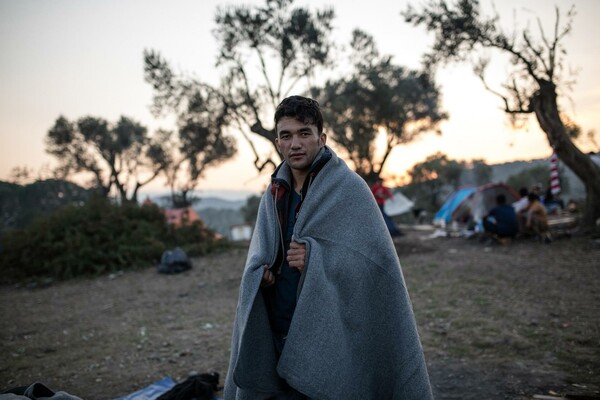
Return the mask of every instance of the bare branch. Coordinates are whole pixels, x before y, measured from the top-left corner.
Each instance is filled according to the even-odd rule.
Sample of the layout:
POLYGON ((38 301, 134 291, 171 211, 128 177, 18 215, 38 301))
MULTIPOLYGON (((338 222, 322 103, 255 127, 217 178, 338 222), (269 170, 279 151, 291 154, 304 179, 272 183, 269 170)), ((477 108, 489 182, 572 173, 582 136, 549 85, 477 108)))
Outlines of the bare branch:
MULTIPOLYGON (((535 48, 535 47, 532 43, 526 31, 524 31, 523 34, 523 38, 525 42, 527 48, 534 54, 537 59, 542 65, 544 70, 545 70, 549 77, 551 77, 552 73, 551 69, 549 69, 545 59, 544 58, 542 53, 541 50, 535 48)), ((552 59, 550 58, 551 66, 552 64, 552 59)))
POLYGON ((264 57, 258 45, 252 46, 254 47, 258 56, 260 64, 260 68, 267 85, 266 85, 268 90, 273 107, 276 107, 277 103, 277 98, 276 94, 272 91, 272 85, 269 78, 266 63, 264 57))
POLYGON ((512 108, 508 97, 493 89, 489 86, 483 75, 483 71, 476 73, 483 85, 486 90, 498 97, 503 101, 504 105, 503 111, 510 114, 526 114, 534 112, 528 108, 530 107, 525 106, 523 99, 520 93, 517 88, 516 82, 517 81, 513 80, 513 87, 506 87, 514 93, 517 100, 518 107, 512 108))
POLYGON ((238 67, 238 71, 240 72, 245 88, 244 94, 246 103, 252 110, 255 117, 257 121, 260 121, 259 113, 251 97, 250 92, 250 87, 248 79, 245 70, 240 60, 236 61, 238 67))
MULTIPOLYGON (((250 138, 246 133, 239 120, 236 119, 235 122, 238 127, 239 131, 250 146, 253 153, 255 157, 254 162, 255 167, 260 173, 267 165, 271 165, 275 169, 277 165, 269 156, 265 161, 261 163, 259 154, 253 142, 250 138)), ((246 124, 249 123, 245 120, 246 124)))

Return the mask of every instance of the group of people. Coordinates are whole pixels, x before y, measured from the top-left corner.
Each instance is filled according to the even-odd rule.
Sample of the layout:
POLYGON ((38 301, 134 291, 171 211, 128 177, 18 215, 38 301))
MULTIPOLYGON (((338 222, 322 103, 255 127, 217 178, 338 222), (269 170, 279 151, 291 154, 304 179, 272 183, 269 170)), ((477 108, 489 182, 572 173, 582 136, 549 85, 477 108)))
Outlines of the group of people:
POLYGON ((492 208, 483 220, 483 225, 485 232, 500 239, 516 237, 517 235, 530 236, 534 236, 542 240, 546 243, 550 243, 552 239, 549 228, 548 221, 548 215, 555 212, 560 208, 564 207, 561 200, 555 198, 549 189, 543 198, 539 195, 541 187, 537 185, 530 191, 525 188, 521 188, 519 192, 521 198, 512 204, 507 204, 506 196, 500 193, 496 198, 496 206, 492 208))

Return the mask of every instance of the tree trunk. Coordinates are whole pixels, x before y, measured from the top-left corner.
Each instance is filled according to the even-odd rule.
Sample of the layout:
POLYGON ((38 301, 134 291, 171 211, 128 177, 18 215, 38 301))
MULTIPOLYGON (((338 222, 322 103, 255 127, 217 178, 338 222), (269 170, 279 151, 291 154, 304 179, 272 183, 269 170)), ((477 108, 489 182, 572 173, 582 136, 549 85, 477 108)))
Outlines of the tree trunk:
POLYGON ((569 136, 559 115, 555 85, 547 81, 539 81, 540 89, 531 97, 531 105, 541 128, 546 134, 549 142, 554 148, 559 159, 575 173, 584 184, 586 189, 586 201, 582 223, 585 230, 589 229, 595 225, 596 221, 600 216, 600 167, 594 163, 590 157, 580 151, 574 144, 569 136))

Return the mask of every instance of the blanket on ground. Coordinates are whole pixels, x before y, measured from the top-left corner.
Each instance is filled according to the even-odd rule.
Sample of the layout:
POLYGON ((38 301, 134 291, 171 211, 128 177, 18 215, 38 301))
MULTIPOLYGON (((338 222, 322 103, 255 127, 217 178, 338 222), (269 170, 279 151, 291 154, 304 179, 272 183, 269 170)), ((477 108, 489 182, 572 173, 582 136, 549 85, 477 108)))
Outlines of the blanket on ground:
MULTIPOLYGON (((278 361, 275 352, 266 307, 260 288, 264 265, 274 263, 280 239, 273 199, 268 189, 262 199, 242 280, 233 332, 230 365, 225 387, 224 399, 267 399, 282 390, 282 378, 293 387, 313 399, 416 399, 423 400, 433 398, 412 309, 395 249, 380 212, 366 183, 334 155, 314 179, 299 213, 292 239, 307 246, 307 259, 295 312, 283 352, 278 361)), ((280 168, 279 178, 290 179, 289 168, 280 168)))

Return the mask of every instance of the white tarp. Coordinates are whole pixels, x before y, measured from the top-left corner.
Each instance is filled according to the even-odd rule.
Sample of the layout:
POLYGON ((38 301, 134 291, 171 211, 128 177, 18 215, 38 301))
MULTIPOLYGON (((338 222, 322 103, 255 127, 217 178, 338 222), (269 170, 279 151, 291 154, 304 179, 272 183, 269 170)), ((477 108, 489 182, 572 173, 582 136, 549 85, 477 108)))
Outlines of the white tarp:
POLYGON ((392 198, 385 201, 384 206, 384 210, 387 215, 392 216, 396 216, 407 212, 411 210, 415 203, 409 199, 400 192, 395 192, 392 198))

